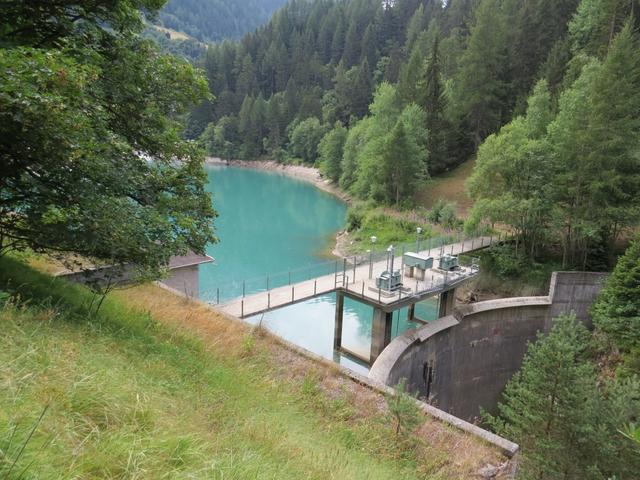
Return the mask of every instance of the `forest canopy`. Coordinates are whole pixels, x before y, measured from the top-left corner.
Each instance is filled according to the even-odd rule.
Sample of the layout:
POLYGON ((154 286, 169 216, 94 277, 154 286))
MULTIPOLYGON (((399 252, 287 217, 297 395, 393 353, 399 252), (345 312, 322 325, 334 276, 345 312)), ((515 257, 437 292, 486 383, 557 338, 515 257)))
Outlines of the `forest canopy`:
POLYGON ((187 135, 201 140, 211 156, 250 159, 266 157, 281 161, 314 164, 355 198, 389 204, 410 205, 427 178, 437 176, 476 156, 479 162, 467 186, 476 205, 467 224, 470 231, 500 223, 517 233, 519 251, 533 259, 550 246, 561 251, 564 265, 598 269, 614 259, 607 256, 616 240, 640 219, 639 112, 638 28, 640 24, 639 0, 449 0, 398 0, 390 3, 373 0, 292 0, 265 26, 237 41, 211 45, 202 61, 215 102, 204 102, 191 113, 187 135), (398 124, 396 143, 386 142, 398 124))
POLYGON ((284 4, 287 0, 169 0, 164 8, 160 11, 155 20, 159 24, 167 28, 181 32, 203 42, 214 42, 229 38, 236 39, 266 23, 274 11, 284 4))
POLYGON ((203 251, 207 243, 215 240, 212 229, 213 211, 209 195, 205 193, 202 153, 193 142, 182 140, 182 127, 178 119, 194 104, 209 96, 204 78, 189 63, 159 53, 153 43, 138 36, 144 25, 141 11, 155 11, 163 5, 161 0, 64 0, 53 2, 3 2, 0 24, 0 254, 15 248, 78 254, 89 260, 108 262, 113 265, 129 264, 150 275, 157 275, 172 255, 203 251))
POLYGON ((211 154, 247 158, 265 155, 280 158, 287 153, 291 123, 313 117, 331 127, 336 121, 348 128, 367 115, 376 89, 384 82, 395 85, 403 106, 415 104, 425 111, 426 147, 430 153, 429 174, 439 174, 466 160, 486 137, 524 110, 529 92, 540 77, 547 78, 552 90, 556 90, 572 51, 567 43, 568 25, 578 6, 578 0, 521 2, 514 0, 454 0, 447 2, 436 0, 398 0, 392 3, 373 0, 292 0, 275 14, 267 25, 245 36, 238 42, 226 42, 210 47, 203 62, 216 102, 204 104, 191 115, 189 134, 194 138, 201 135, 208 124, 222 125, 217 143, 207 142, 211 154))

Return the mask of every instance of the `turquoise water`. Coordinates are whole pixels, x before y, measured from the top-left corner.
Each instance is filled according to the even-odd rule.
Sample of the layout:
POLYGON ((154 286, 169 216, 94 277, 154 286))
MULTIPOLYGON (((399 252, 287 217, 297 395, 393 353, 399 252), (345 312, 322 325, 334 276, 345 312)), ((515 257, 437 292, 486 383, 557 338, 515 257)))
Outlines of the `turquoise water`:
MULTIPOLYGON (((203 300, 214 302, 228 300, 242 295, 243 290, 248 294, 285 284, 301 280, 334 271, 335 260, 326 254, 333 245, 336 233, 344 227, 347 207, 345 203, 305 182, 293 179, 279 173, 231 167, 209 166, 207 170, 209 178, 208 188, 213 194, 214 205, 219 214, 215 224, 220 243, 208 247, 207 253, 216 259, 215 264, 203 265, 200 269, 200 295, 203 300)), ((355 361, 333 352, 333 333, 335 309, 335 296, 328 295, 249 319, 252 324, 260 322, 274 333, 302 347, 361 372, 366 372, 366 367, 355 361)), ((357 302, 346 299, 344 320, 343 347, 366 357, 370 346, 372 308, 357 302)), ((396 336, 416 326, 407 322, 405 312, 395 313, 392 334, 396 336)), ((423 304, 417 312, 421 318, 430 319, 435 315, 436 305, 432 302, 423 304)))

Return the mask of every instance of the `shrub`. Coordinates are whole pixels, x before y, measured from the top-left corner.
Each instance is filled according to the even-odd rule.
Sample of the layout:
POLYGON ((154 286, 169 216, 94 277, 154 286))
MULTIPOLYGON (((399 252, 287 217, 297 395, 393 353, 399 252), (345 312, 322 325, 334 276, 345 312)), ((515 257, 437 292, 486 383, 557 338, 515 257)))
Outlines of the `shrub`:
POLYGON ((501 278, 518 276, 524 272, 527 265, 527 261, 525 257, 516 251, 509 245, 500 245, 492 247, 488 252, 488 255, 484 256, 485 262, 484 267, 501 278))
POLYGON ((0 290, 0 308, 4 307, 9 301, 11 297, 11 295, 7 292, 0 290))
POLYGON ((432 224, 439 224, 448 229, 452 230, 458 228, 462 222, 457 218, 456 211, 456 207, 454 203, 449 202, 439 199, 428 213, 427 218, 432 224))
POLYGON ((350 207, 347 213, 347 230, 350 232, 358 230, 362 227, 363 223, 364 217, 365 216, 363 211, 357 207, 350 207))
POLYGON ((387 394, 386 399, 389 415, 394 425, 394 429, 396 437, 406 437, 412 433, 424 420, 423 416, 416 402, 415 397, 408 393, 406 385, 406 379, 401 379, 401 381, 397 384, 395 394, 387 394))

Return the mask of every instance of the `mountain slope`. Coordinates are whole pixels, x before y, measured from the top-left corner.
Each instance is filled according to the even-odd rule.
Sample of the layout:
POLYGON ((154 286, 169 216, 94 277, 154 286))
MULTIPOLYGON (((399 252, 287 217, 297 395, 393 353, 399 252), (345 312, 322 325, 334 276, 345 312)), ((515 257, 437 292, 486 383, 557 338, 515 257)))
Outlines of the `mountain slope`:
POLYGON ((211 42, 219 41, 228 38, 238 38, 267 22, 273 12, 284 4, 287 0, 170 0, 159 15, 158 22, 163 27, 188 34, 190 36, 202 41, 211 42))

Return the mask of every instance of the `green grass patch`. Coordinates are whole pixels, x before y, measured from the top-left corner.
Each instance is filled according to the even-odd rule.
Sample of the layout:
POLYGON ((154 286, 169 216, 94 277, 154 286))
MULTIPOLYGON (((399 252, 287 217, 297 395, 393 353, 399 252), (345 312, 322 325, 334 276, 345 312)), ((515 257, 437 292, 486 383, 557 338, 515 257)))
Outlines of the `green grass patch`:
POLYGON ((424 240, 437 236, 433 227, 424 221, 416 221, 405 218, 401 214, 395 215, 388 214, 382 207, 370 207, 363 205, 357 205, 349 209, 347 220, 347 229, 350 233, 349 238, 349 244, 344 248, 350 253, 361 253, 369 249, 376 251, 385 249, 390 245, 415 244, 417 239, 416 231, 419 226, 423 231, 420 238, 424 249, 424 240), (374 246, 371 241, 372 235, 378 238, 374 246))
POLYGON ((98 314, 88 315, 92 294, 84 288, 45 276, 16 261, 0 258, 0 290, 5 292, 0 309, 0 463, 0 478, 119 478, 306 479, 384 479, 433 478, 437 471, 426 469, 416 452, 400 452, 388 439, 389 427, 383 418, 356 420, 353 407, 342 398, 329 398, 321 392, 314 377, 308 377, 298 384, 275 380, 258 342, 245 338, 242 356, 217 355, 199 339, 160 324, 148 313, 137 311, 110 297, 98 314))

